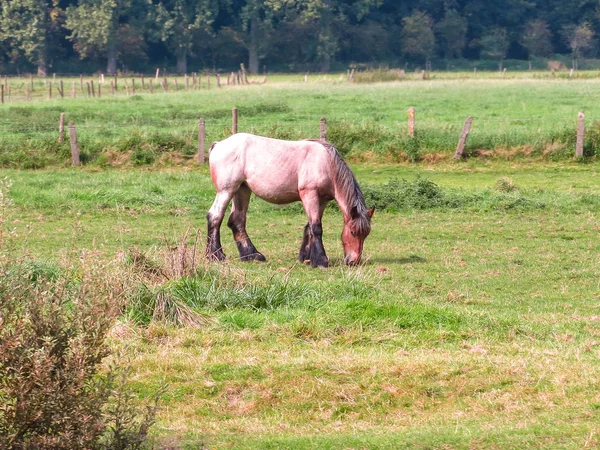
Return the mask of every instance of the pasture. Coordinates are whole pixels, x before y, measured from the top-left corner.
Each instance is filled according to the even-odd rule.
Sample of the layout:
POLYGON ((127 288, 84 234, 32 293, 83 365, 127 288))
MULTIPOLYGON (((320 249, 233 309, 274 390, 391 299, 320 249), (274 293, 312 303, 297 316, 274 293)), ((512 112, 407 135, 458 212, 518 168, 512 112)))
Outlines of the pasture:
POLYGON ((21 161, 45 161, 43 170, 2 169, 1 175, 13 181, 9 196, 14 204, 1 213, 4 228, 19 235, 1 250, 41 271, 73 272, 79 264, 116 265, 127 289, 127 308, 111 333, 111 345, 132 363, 130 383, 141 398, 150 397, 163 383, 168 385, 152 434, 158 445, 189 448, 594 448, 599 442, 600 271, 598 166, 593 153, 581 163, 571 159, 577 111, 584 110, 591 123, 600 113, 593 100, 600 89, 599 80, 436 80, 353 86, 333 79, 328 83, 295 83, 288 79, 278 83, 198 92, 88 100, 56 100, 6 106, 1 110, 3 125, 20 113, 22 129, 1 128, 3 166, 26 167, 21 161), (342 216, 334 206, 324 214, 324 243, 333 266, 326 270, 314 269, 295 262, 305 220, 300 206, 276 207, 253 198, 250 205, 248 231, 258 249, 268 258, 266 264, 237 262, 234 240, 224 226, 222 239, 228 262, 208 263, 199 255, 195 271, 176 271, 183 237, 192 251, 197 228, 200 254, 205 243, 205 215, 215 195, 207 169, 184 158, 194 153, 193 137, 198 116, 206 115, 208 141, 226 136, 233 105, 240 109, 240 130, 290 138, 316 136, 321 114, 330 122, 330 140, 345 153, 365 193, 368 205, 377 207, 361 266, 345 268, 340 239, 342 216), (81 127, 81 143, 90 164, 79 169, 64 168, 69 154, 49 143, 55 139, 52 121, 64 108, 81 127), (164 293, 202 318, 195 325, 181 326, 151 317, 157 293, 164 293), (393 145, 404 145, 406 107, 417 107, 417 129, 424 135, 418 163, 409 163, 393 145), (476 119, 467 148, 484 156, 455 162, 450 159, 465 116, 476 119), (132 255, 138 254, 170 276, 144 278, 132 255), (138 147, 156 152, 153 165, 118 159, 120 153, 130 156, 138 147), (151 146, 170 135, 174 147, 151 146), (30 144, 18 158, 11 151, 30 144))

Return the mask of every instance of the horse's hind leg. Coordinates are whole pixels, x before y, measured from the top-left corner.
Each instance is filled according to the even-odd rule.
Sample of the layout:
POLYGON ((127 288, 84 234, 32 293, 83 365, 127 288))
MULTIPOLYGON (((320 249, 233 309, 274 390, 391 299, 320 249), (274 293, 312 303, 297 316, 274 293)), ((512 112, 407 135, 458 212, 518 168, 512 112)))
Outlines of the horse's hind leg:
POLYGON ((266 261, 266 259, 255 247, 248 236, 246 230, 246 219, 250 198, 252 191, 244 182, 233 196, 232 210, 227 223, 228 227, 232 230, 235 241, 242 261, 258 260, 259 261, 266 261))
POLYGON ((226 257, 223 251, 220 238, 220 229, 226 209, 233 195, 230 191, 220 191, 217 194, 212 206, 207 214, 207 225, 208 229, 207 236, 207 240, 206 255, 209 259, 224 260, 226 257))

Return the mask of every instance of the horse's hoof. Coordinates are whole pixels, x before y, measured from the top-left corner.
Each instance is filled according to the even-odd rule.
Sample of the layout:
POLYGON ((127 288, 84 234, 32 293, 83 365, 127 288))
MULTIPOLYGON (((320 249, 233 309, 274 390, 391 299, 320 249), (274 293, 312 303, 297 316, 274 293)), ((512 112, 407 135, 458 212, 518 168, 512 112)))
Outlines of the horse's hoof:
POLYGON ((206 255, 208 260, 215 261, 222 261, 226 260, 226 255, 221 251, 217 251, 215 252, 210 252, 206 255))
POLYGON ((258 252, 240 257, 241 261, 255 261, 266 262, 266 260, 265 256, 258 252))
POLYGON ((328 268, 329 266, 329 260, 327 259, 323 259, 325 260, 316 261, 312 261, 311 259, 311 266, 314 268, 328 268))

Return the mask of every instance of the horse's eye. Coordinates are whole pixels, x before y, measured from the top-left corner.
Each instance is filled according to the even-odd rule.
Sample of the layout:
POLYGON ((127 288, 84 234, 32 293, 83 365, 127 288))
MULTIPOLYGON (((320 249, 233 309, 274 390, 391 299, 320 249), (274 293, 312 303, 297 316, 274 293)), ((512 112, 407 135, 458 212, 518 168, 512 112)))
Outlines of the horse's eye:
POLYGON ((356 237, 356 233, 357 235, 356 231, 352 230, 351 231, 351 236, 356 237))

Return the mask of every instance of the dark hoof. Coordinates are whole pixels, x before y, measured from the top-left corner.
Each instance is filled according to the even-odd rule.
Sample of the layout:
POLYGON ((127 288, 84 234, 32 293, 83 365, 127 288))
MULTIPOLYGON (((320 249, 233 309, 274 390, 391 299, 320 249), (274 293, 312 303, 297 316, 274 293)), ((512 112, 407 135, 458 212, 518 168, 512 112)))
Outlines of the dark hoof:
POLYGON ((266 257, 259 252, 257 252, 244 256, 240 257, 241 261, 257 261, 266 262, 266 257))
POLYGON ((226 256, 222 250, 218 250, 214 252, 207 252, 207 259, 214 261, 222 261, 226 260, 226 256))
POLYGON ((329 260, 325 258, 325 259, 315 261, 311 260, 311 266, 314 268, 318 267, 321 268, 328 268, 329 266, 329 260))

